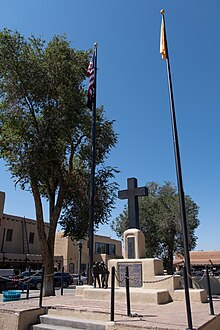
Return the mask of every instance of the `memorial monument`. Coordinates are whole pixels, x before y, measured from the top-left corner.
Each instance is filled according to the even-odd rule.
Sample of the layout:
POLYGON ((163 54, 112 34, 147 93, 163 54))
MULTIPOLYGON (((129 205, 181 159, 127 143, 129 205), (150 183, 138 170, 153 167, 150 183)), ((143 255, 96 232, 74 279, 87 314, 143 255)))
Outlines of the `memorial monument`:
MULTIPOLYGON (((145 237, 143 233, 140 229, 139 220, 138 196, 148 196, 148 191, 146 187, 138 188, 137 182, 137 178, 129 178, 127 181, 128 189, 117 192, 120 199, 128 199, 128 218, 129 228, 124 233, 124 259, 109 260, 108 267, 110 271, 113 266, 115 267, 117 276, 116 279, 116 287, 120 288, 125 286, 125 272, 126 266, 128 266, 129 274, 129 283, 131 288, 154 289, 153 294, 158 297, 154 300, 159 303, 163 303, 171 301, 176 298, 180 300, 180 295, 184 295, 184 291, 178 292, 182 289, 181 276, 177 276, 164 275, 163 261, 157 258, 145 258, 145 237)), ((198 301, 206 301, 207 297, 206 292, 194 291, 194 299, 198 301)))
MULTIPOLYGON (((157 258, 146 258, 145 251, 145 237, 139 226, 139 216, 138 197, 148 195, 148 191, 146 187, 138 187, 136 178, 127 179, 128 189, 117 192, 120 199, 128 199, 128 224, 129 228, 124 232, 124 259, 112 259, 108 261, 108 269, 110 273, 107 287, 111 287, 111 270, 114 265, 116 272, 115 286, 116 300, 125 299, 125 274, 126 266, 128 266, 131 301, 135 303, 151 303, 162 304, 170 302, 174 300, 184 300, 185 298, 180 275, 164 275, 163 261, 157 258)), ((110 300, 110 290, 106 289, 81 286, 76 288, 76 295, 80 295, 87 299, 110 300)), ((201 289, 190 289, 190 293, 191 301, 202 302, 207 302, 207 294, 205 290, 201 289)))
POLYGON ((140 226, 139 221, 139 215, 138 196, 148 196, 148 190, 146 187, 142 187, 138 188, 137 183, 137 178, 129 178, 127 180, 128 190, 123 190, 118 192, 118 197, 121 199, 128 199, 128 217, 129 229, 125 231, 124 236, 124 240, 125 258, 131 259, 134 258, 136 259, 145 257, 145 238, 143 233, 139 230, 140 226))

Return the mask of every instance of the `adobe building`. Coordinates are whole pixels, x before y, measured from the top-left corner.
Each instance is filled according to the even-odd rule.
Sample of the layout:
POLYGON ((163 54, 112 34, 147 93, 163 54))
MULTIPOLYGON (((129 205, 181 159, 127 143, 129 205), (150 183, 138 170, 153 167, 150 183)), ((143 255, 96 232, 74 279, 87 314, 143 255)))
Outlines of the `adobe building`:
MULTIPOLYGON (((215 251, 217 250, 213 251, 190 251, 190 263, 192 268, 199 270, 207 266, 215 267, 216 269, 220 269, 220 251, 215 251)), ((174 264, 177 268, 179 268, 183 265, 184 261, 184 257, 179 254, 175 255, 174 264)))
MULTIPOLYGON (((41 268, 42 262, 41 251, 38 236, 36 220, 25 218, 4 213, 5 193, 0 191, 0 268, 11 268, 23 270, 30 266, 34 269, 38 269, 41 268)), ((74 242, 68 237, 63 237, 63 233, 57 232, 55 240, 54 261, 55 268, 59 270, 64 266, 65 270, 72 273, 78 273, 79 247, 78 242, 74 242)), ((103 260, 106 264, 109 259, 122 257, 122 246, 121 241, 112 239, 109 237, 94 235, 94 262, 103 260)), ((82 262, 81 269, 85 271, 88 263, 89 250, 88 247, 88 239, 84 239, 82 247, 82 262)), ((49 224, 45 223, 46 233, 49 229, 49 224)))
MULTIPOLYGON (((65 271, 77 274, 78 270, 78 263, 80 251, 79 247, 79 243, 82 243, 81 260, 81 270, 83 271, 87 269, 87 266, 89 257, 88 238, 87 238, 81 242, 72 241, 70 237, 64 237, 62 232, 57 232, 55 240, 55 248, 54 253, 58 254, 63 256, 63 263, 65 271)), ((122 258, 122 244, 120 240, 113 239, 106 236, 94 235, 94 254, 93 258, 94 262, 104 261, 107 266, 108 260, 118 258, 122 258)))
MULTIPOLYGON (((19 269, 23 270, 30 266, 34 269, 38 269, 41 268, 42 262, 41 251, 38 236, 37 229, 36 220, 26 218, 8 214, 4 213, 5 193, 0 191, 0 268, 10 268, 19 269)), ((63 257, 60 255, 54 257, 54 264, 57 269, 61 269, 63 262, 63 257)), ((46 232, 49 230, 49 224, 45 223, 46 232)))

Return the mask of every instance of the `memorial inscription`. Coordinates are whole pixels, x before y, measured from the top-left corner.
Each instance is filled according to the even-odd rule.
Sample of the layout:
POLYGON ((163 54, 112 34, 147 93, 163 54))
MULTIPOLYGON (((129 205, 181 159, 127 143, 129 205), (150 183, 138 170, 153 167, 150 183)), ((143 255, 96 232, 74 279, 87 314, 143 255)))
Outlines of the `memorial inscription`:
POLYGON ((119 283, 119 287, 125 287, 125 278, 126 266, 128 266, 129 274, 129 283, 130 287, 142 287, 142 264, 140 263, 128 263, 130 262, 124 263, 120 263, 119 261, 118 266, 119 283))
POLYGON ((135 257, 135 238, 133 237, 128 237, 127 240, 128 253, 127 254, 129 259, 134 259, 135 257))

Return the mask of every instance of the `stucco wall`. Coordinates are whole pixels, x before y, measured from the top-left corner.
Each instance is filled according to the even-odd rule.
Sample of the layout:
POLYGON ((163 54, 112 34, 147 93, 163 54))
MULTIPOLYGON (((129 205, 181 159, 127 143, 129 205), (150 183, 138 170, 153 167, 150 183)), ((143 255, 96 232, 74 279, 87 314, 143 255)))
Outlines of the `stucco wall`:
POLYGON ((32 324, 36 324, 38 321, 38 316, 46 313, 46 309, 44 308, 33 308, 33 309, 21 311, 20 312, 14 311, 4 310, 0 310, 0 329, 3 330, 23 330, 28 329, 28 326, 32 324))
MULTIPOLYGON (((63 255, 64 259, 64 266, 65 270, 71 272, 70 268, 70 264, 74 264, 74 273, 78 273, 78 269, 79 247, 77 241, 73 241, 68 237, 63 237, 63 232, 56 233, 55 246, 55 254, 59 255, 63 255)), ((118 258, 122 257, 122 246, 121 241, 117 240, 111 238, 106 236, 94 235, 94 262, 98 261, 98 262, 103 260, 106 264, 109 259, 114 258, 118 258), (114 256, 103 254, 95 254, 95 242, 111 244, 115 244, 116 256, 114 256)), ((83 240, 82 253, 82 264, 88 264, 89 254, 88 243, 88 239, 83 240)))

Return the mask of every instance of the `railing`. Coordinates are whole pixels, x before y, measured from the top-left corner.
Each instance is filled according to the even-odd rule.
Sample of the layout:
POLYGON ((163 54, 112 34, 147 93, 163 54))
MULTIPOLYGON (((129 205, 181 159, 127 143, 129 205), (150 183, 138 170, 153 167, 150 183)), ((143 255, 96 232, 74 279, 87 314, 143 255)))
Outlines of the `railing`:
MULTIPOLYGON (((42 307, 43 302, 43 298, 44 282, 45 277, 54 276, 54 274, 49 274, 45 275, 45 268, 43 265, 42 269, 37 271, 33 274, 31 274, 31 270, 30 267, 28 271, 30 275, 23 278, 16 277, 6 277, 0 276, 0 279, 2 279, 8 282, 13 282, 19 286, 22 292, 23 290, 23 293, 26 286, 26 298, 28 301, 30 294, 31 282, 34 277, 39 275, 41 276, 40 280, 40 284, 39 303, 39 307, 42 307)), ((60 288, 61 292, 61 295, 63 295, 64 283, 64 267, 62 267, 61 276, 61 284, 60 288)))
MULTIPOLYGON (((125 281, 126 293, 127 316, 132 317, 136 316, 141 317, 141 315, 136 314, 138 313, 133 314, 131 313, 130 298, 130 282, 137 283, 135 282, 140 282, 141 286, 145 283, 156 283, 168 280, 173 277, 175 277, 175 275, 166 276, 166 277, 158 279, 159 280, 143 281, 137 280, 137 279, 131 276, 129 276, 129 269, 126 265, 125 272, 122 276, 122 273, 119 279, 118 274, 114 267, 112 267, 111 272, 111 302, 110 321, 114 321, 115 301, 115 278, 117 279, 118 283, 121 283, 125 281)), ((207 285, 207 291, 210 309, 210 313, 211 315, 215 315, 214 313, 214 309, 213 305, 211 288, 210 283, 210 277, 208 269, 208 267, 206 267, 206 271, 202 277, 202 280, 205 276, 206 277, 207 285)), ((188 330, 193 329, 190 305, 190 298, 186 293, 186 299, 188 308, 187 310, 188 326, 188 330)), ((183 275, 187 278, 191 278, 193 282, 195 280, 187 274, 186 271, 185 266, 183 269, 183 275)), ((189 281, 185 281, 186 284, 189 281)), ((187 288, 183 288, 186 290, 187 292, 187 288)))

